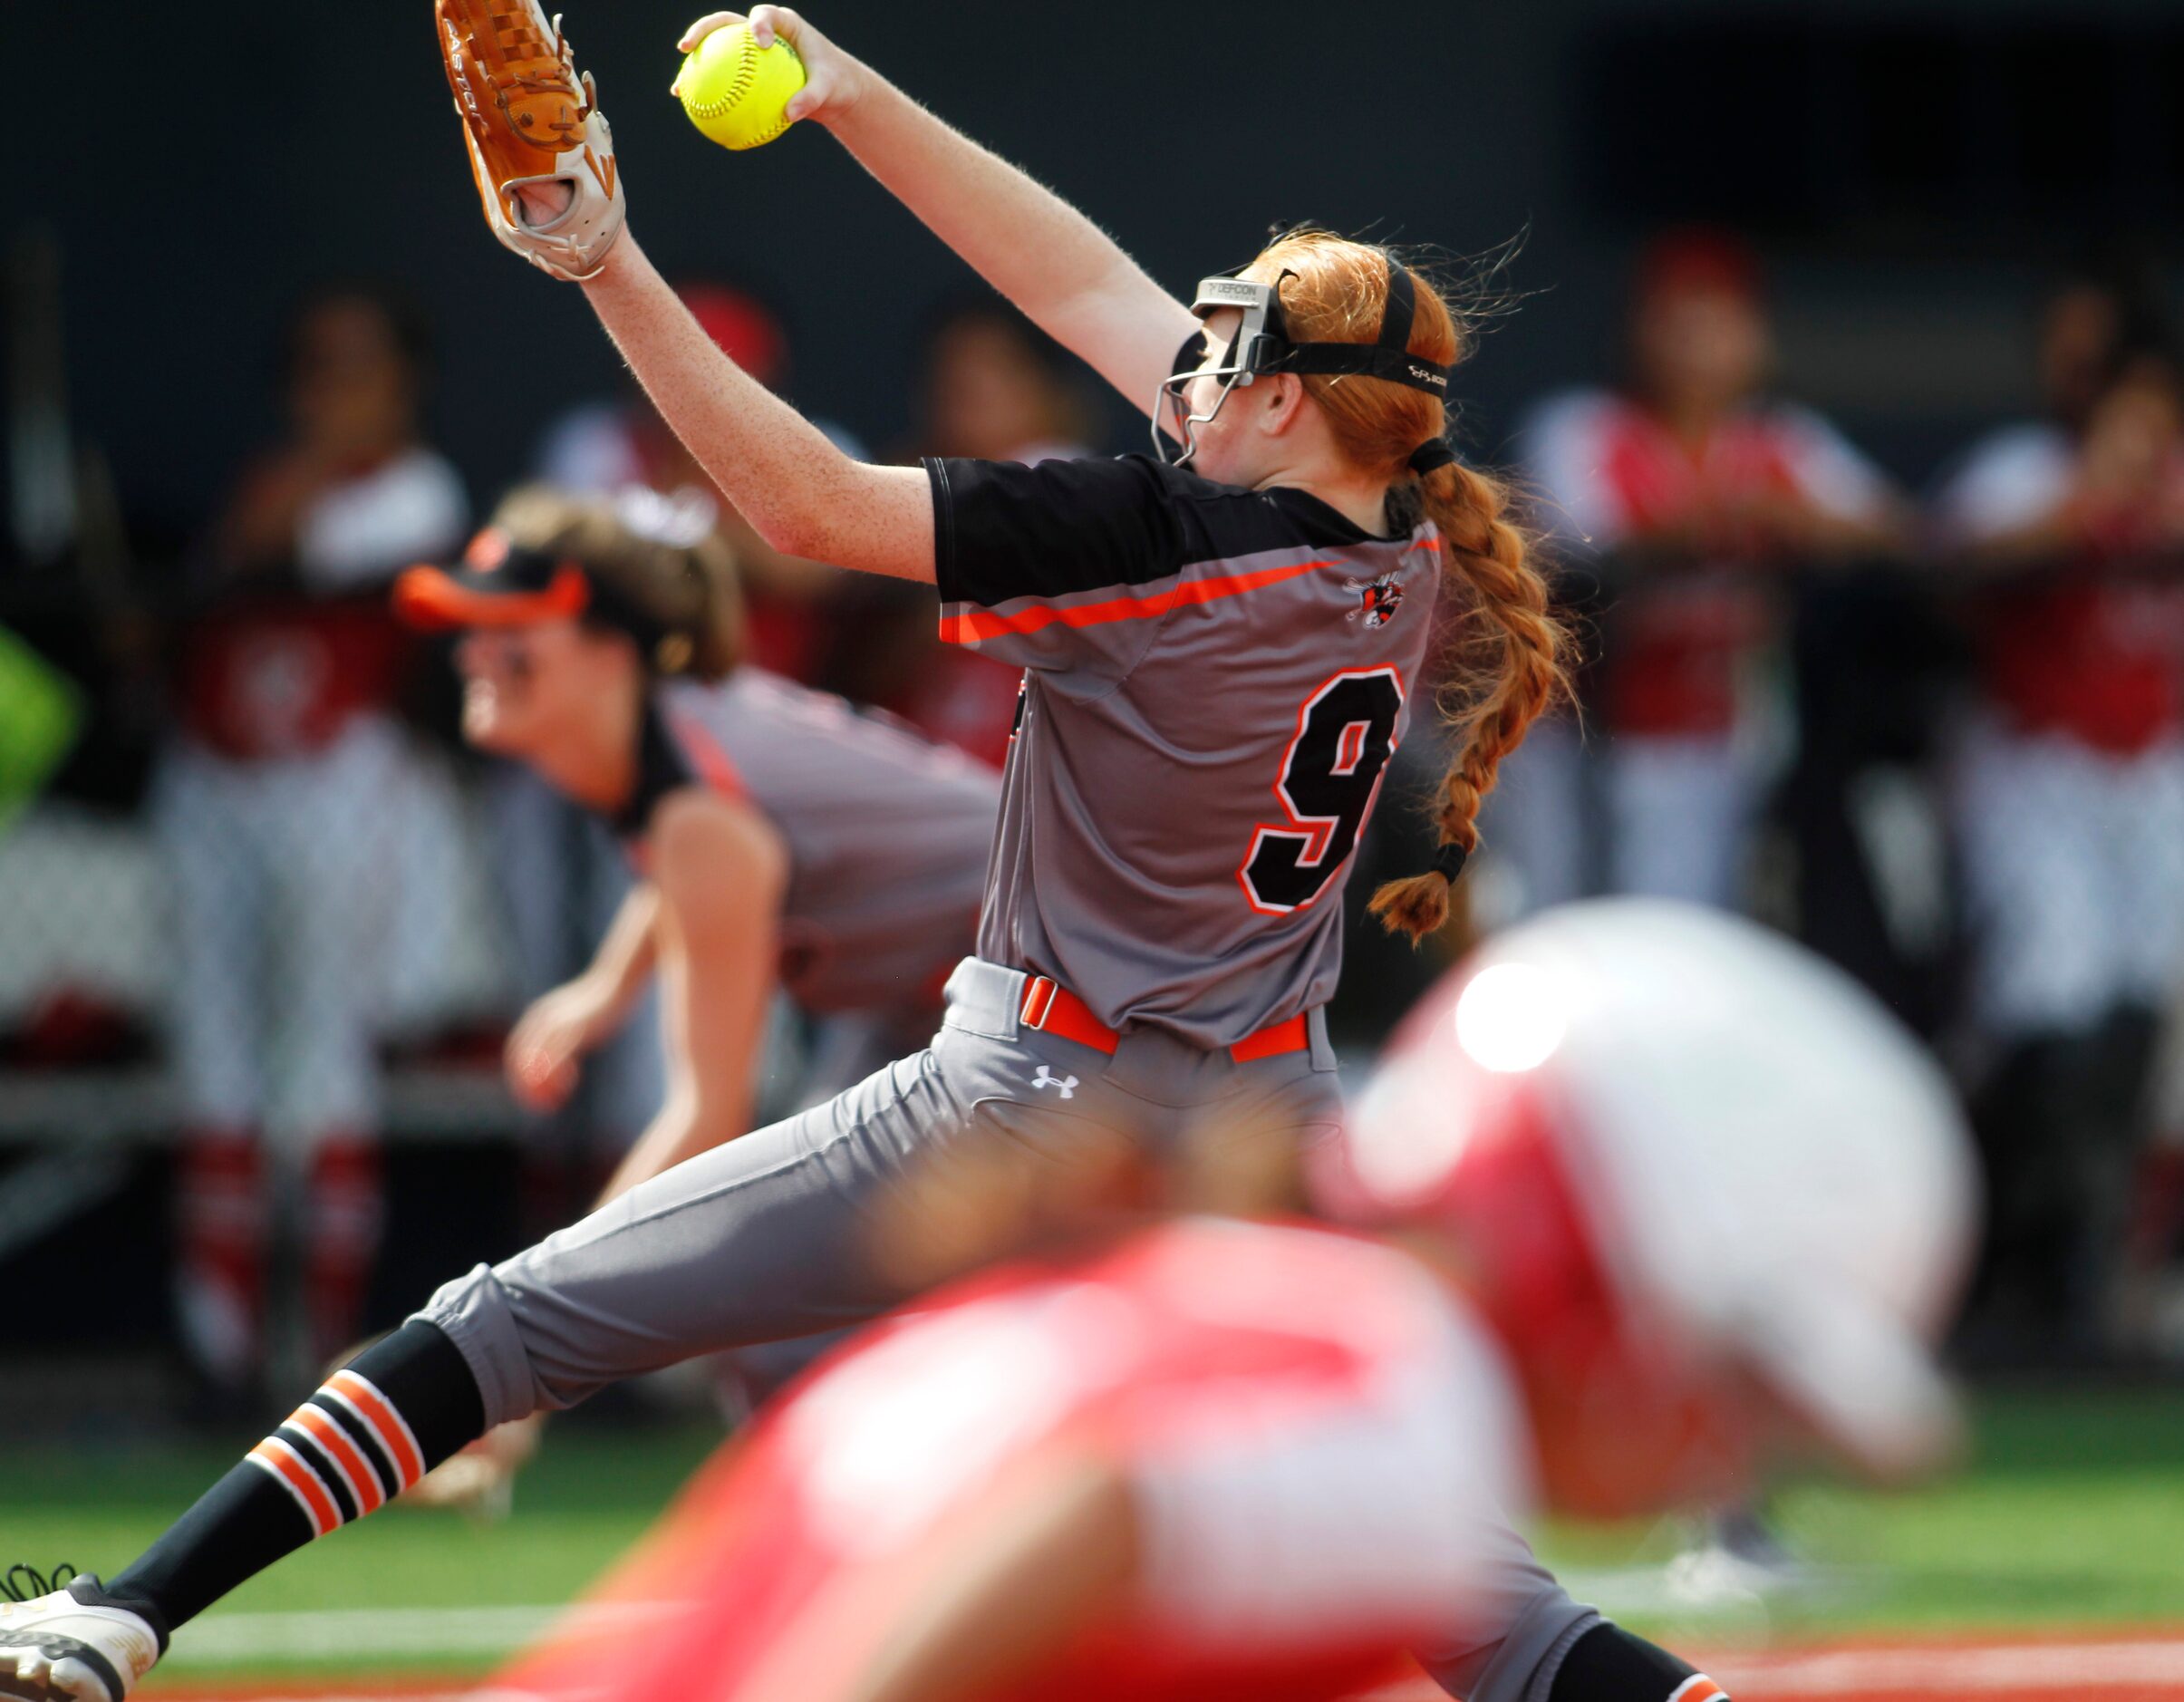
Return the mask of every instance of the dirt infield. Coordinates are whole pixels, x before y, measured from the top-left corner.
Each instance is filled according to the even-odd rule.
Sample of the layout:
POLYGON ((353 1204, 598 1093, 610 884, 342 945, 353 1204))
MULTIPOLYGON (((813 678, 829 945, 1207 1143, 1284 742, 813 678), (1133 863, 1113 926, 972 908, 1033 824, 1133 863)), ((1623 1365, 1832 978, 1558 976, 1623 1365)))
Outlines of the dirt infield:
MULTIPOLYGON (((1918 1702, 1945 1696, 1968 1702, 2077 1702, 2090 1690, 2098 1690, 2102 1702, 2184 1702, 2184 1633, 2168 1629, 2143 1635, 2057 1636, 2015 1640, 1860 1639, 1776 1649, 1682 1648, 1677 1651, 1698 1662, 1740 1702, 1806 1702, 1807 1698, 1854 1697, 1860 1702, 1918 1702)), ((1384 1694, 1374 1702, 1425 1702, 1443 1694, 1424 1682, 1384 1694)))
POLYGON ((1757 1702, 1772 1697, 1802 1698, 1854 1694, 1871 1702, 1886 1698, 1951 1695, 1970 1697, 2032 1698, 2100 1690, 2104 1702, 2184 1696, 2184 1635, 2155 1638, 2045 1639, 2015 1642, 1862 1644, 1793 1651, 1725 1653, 1720 1661, 1721 1681, 1757 1702))
MULTIPOLYGON (((1809 1699, 1855 1697, 1859 1702, 1928 1702, 1940 1696, 1969 1702, 2078 1702, 2092 1689, 2105 1702, 2184 1702, 2184 1631, 2166 1630, 2138 1635, 2110 1633, 2087 1638, 2045 1637, 2012 1640, 1858 1640, 1764 1650, 1752 1648, 1686 1650, 1741 1702, 1805 1702, 1809 1699)), ((199 1681, 153 1687, 146 1695, 161 1702, 464 1702, 473 1692, 427 1678, 381 1682, 350 1678, 325 1684, 199 1681)), ((1444 1693, 1423 1680, 1377 1695, 1370 1702, 1431 1702, 1444 1693)))

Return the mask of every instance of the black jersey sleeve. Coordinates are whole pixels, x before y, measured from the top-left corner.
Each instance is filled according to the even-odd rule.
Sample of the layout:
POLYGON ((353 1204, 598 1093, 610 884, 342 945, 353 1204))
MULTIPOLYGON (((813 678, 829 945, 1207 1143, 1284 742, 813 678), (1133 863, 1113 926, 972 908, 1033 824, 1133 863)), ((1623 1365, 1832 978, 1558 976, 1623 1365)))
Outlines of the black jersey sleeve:
POLYGON ((1025 597, 1055 598, 1103 588, 1141 584, 1172 575, 1183 565, 1183 533, 1174 471, 1144 457, 1050 459, 1033 465, 951 458, 928 459, 936 510, 937 577, 942 600, 993 607, 1025 597))
POLYGON ((1192 555, 1189 487, 1201 483, 1144 457, 1049 460, 1035 466, 956 459, 928 459, 935 507, 937 584, 942 603, 941 636, 1014 664, 1060 672, 1080 669, 1114 679, 1139 654, 1170 601, 1163 600, 1192 555))

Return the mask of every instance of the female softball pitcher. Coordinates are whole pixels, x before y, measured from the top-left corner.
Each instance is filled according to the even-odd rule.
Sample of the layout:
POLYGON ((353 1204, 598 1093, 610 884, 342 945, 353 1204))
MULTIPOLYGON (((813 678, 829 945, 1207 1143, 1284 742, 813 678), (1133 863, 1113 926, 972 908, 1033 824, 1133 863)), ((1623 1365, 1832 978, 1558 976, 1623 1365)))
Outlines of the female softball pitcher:
MULTIPOLYGON (((1442 297, 1384 249, 1295 232, 1184 304, 1167 295, 1086 218, 926 111, 791 12, 763 6, 750 19, 760 42, 791 38, 809 73, 789 115, 817 120, 1005 296, 1175 433, 1158 456, 1023 466, 943 459, 913 469, 859 464, 720 353, 623 230, 623 187, 591 84, 533 0, 439 0, 439 34, 488 221, 505 246, 578 283, 664 417, 755 529, 786 554, 937 585, 942 635, 1027 670, 975 952, 952 975, 934 1043, 814 1110, 691 1158, 499 1267, 475 1269, 332 1378, 108 1587, 87 1576, 1 1611, 0 1694, 119 1702, 182 1622, 277 1558, 375 1508, 492 1425, 577 1401, 607 1382, 705 1351, 813 1332, 875 1314, 900 1296, 862 1251, 873 1200, 921 1149, 978 1138, 1017 1142, 1063 1164, 1133 1140, 1157 1148, 1208 1115, 1308 1139, 1335 1125, 1338 1094, 1320 1010, 1338 977, 1341 880, 1411 710, 1440 591, 1461 600, 1477 664, 1461 692, 1435 867, 1377 895, 1379 914, 1415 936, 1439 925, 1496 767, 1559 684, 1561 640, 1496 483, 1460 464, 1445 443, 1445 396, 1463 334, 1442 297)), ((707 859, 710 841, 679 842, 662 823, 655 856, 707 859)), ((713 14, 684 43, 733 18, 713 14)))

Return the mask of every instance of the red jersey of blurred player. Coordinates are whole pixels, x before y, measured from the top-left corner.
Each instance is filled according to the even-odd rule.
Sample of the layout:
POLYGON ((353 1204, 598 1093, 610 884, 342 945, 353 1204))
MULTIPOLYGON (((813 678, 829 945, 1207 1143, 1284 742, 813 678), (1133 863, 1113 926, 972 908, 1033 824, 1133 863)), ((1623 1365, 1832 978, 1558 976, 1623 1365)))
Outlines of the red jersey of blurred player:
MULTIPOLYGON (((1367 1241, 1328 1233, 1193 1219, 1078 1265, 994 1273, 871 1332, 695 1483, 663 1531, 611 1585, 608 1600, 682 1599, 706 1604, 617 1695, 691 1702, 765 1697, 821 1702, 863 1695, 904 1630, 933 1612, 936 1581, 982 1574, 1033 1507, 1109 1463, 1127 1474, 1152 1542, 1146 1587, 1039 1657, 1031 1669, 980 1698, 1304 1698, 1348 1694, 1400 1672, 1403 1649, 1443 1631, 1466 1581, 1420 1533, 1330 1524, 1319 1534, 1354 1562, 1355 1592, 1303 1599, 1326 1560, 1272 1543, 1249 1555, 1228 1549, 1242 1533, 1186 1514, 1188 1505, 1280 1490, 1281 1467, 1413 1475, 1402 1454, 1343 1458, 1343 1440, 1377 1418, 1391 1430, 1432 1415, 1482 1452, 1480 1481, 1524 1470, 1512 1397, 1481 1330, 1453 1328, 1435 1282, 1417 1264, 1367 1241), (1469 1394, 1471 1410, 1438 1411, 1440 1396, 1469 1394), (1172 1495, 1175 1518, 1152 1511, 1172 1495)), ((494 1691, 570 1697, 597 1680, 580 1616, 573 1631, 498 1677, 494 1691)))
MULTIPOLYGON (((839 588, 836 569, 784 556, 774 549, 742 518, 631 379, 624 397, 577 406, 553 422, 540 446, 536 473, 540 481, 572 495, 613 498, 634 486, 673 498, 691 490, 702 494, 719 508, 719 529, 735 554, 744 613, 746 660, 759 668, 810 685, 820 685, 838 620, 834 605, 839 588)), ((741 291, 705 281, 683 281, 676 293, 704 333, 747 373, 777 392, 790 380, 791 351, 783 327, 765 303, 741 291)), ((844 452, 861 455, 863 448, 838 422, 814 421, 844 452)))
POLYGON ((1583 542, 1609 551, 1652 552, 1686 570, 1672 576, 1645 572, 1619 611, 1619 648, 1608 656, 1607 711, 1619 735, 1694 737, 1727 733, 1737 717, 1736 664, 1769 632, 1769 571, 1788 561, 1874 546, 1885 539, 1889 493, 1876 470, 1818 415, 1760 393, 1772 356, 1772 336, 1756 260, 1726 237, 1689 230, 1662 239, 1645 256, 1635 280, 1630 316, 1631 382, 1627 392, 1589 392, 1548 405, 1532 426, 1532 460, 1556 507, 1583 542))
MULTIPOLYGON (((1527 459, 1566 549, 1599 553, 1610 594, 1600 640, 1599 711, 1609 734, 1603 773, 1611 890, 1735 906, 1742 893, 1750 826, 1762 792, 1756 663, 1780 627, 1791 570, 1885 549, 1894 542, 1896 500, 1875 468, 1819 415, 1765 393, 1773 337, 1756 260, 1731 240, 1705 232, 1667 237, 1648 252, 1633 282, 1626 384, 1568 395, 1542 406, 1526 430, 1527 459)), ((1579 778, 1572 749, 1557 771, 1512 793, 1520 818, 1512 842, 1520 866, 1562 867, 1579 778)), ((1551 898, 1555 876, 1533 875, 1551 898)))
MULTIPOLYGON (((1471 1698, 1548 1693, 1531 1653, 1500 1658, 1542 1603, 1567 1622, 1535 1660, 1559 1659, 1597 1620, 1556 1590, 1510 1526, 1538 1501, 1579 1513, 1626 1513, 1741 1490, 1768 1447, 1802 1434, 1885 1475, 1928 1463, 1950 1436, 1950 1404, 1925 1351, 1954 1292, 1971 1225, 1971 1163, 1946 1082, 1907 1035, 1844 977, 1746 924, 1661 903, 1579 905, 1501 937, 1419 1008, 1318 1181, 1343 1213, 1406 1224, 1406 1251, 1328 1230, 1187 1219, 1079 1262, 991 1274, 878 1330, 826 1368, 702 1477, 609 1597, 701 1602, 618 1696, 712 1701, 1340 1697, 1391 1676, 1407 1648, 1446 1650, 1471 1698)), ((572 1697, 595 1674, 582 1621, 497 1683, 495 1690, 572 1697)))

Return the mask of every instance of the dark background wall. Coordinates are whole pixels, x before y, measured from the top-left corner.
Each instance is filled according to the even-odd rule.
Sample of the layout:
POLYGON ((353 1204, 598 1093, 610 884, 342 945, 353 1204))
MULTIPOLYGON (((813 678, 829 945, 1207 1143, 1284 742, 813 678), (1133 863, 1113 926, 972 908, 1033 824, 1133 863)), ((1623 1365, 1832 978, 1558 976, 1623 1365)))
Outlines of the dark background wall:
MULTIPOLYGON (((1703 7, 1648 0, 1123 7, 969 0, 943 8, 837 0, 818 21, 936 108, 1081 202, 1174 286, 1246 256, 1271 220, 1306 218, 1474 254, 1529 230, 1506 284, 1536 295, 1494 335, 1466 382, 1474 440, 1491 452, 1525 397, 1599 372, 1613 341, 1614 299, 1629 241, 1664 216, 1723 214, 1754 230, 1775 265, 1788 383, 1834 411, 1909 478, 1923 477, 1971 422, 2025 405, 2024 307, 2044 268, 2092 238, 2174 228, 2184 157, 2173 92, 2184 80, 2184 31, 2163 0, 1898 0, 1887 6, 1777 0, 1703 7)), ((479 222, 422 0, 373 0, 283 15, 245 5, 177 8, 8 5, 16 229, 49 227, 63 247, 67 351, 79 430, 106 447, 131 515, 169 532, 196 525, 243 452, 266 430, 271 339, 285 303, 312 278, 359 271, 400 278, 430 307, 442 344, 437 427, 482 498, 521 469, 549 412, 615 383, 615 362, 579 297, 499 251, 479 222)), ((757 285, 787 308, 797 353, 796 398, 885 442, 904 431, 918 319, 969 277, 815 128, 740 157, 704 144, 665 94, 692 0, 590 0, 568 22, 617 128, 637 233, 671 272, 717 272, 757 285)))

